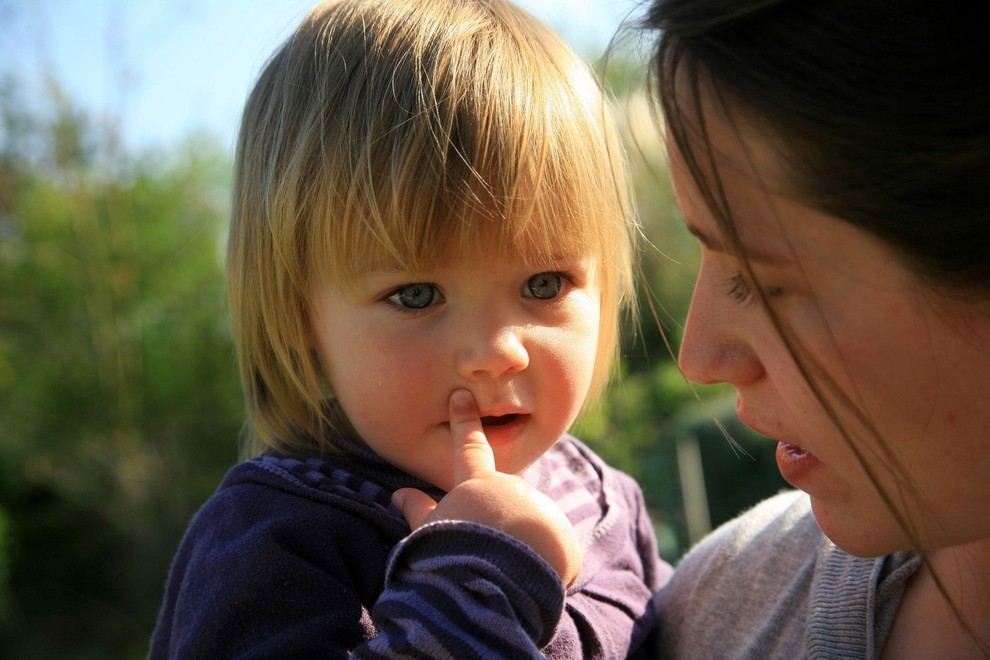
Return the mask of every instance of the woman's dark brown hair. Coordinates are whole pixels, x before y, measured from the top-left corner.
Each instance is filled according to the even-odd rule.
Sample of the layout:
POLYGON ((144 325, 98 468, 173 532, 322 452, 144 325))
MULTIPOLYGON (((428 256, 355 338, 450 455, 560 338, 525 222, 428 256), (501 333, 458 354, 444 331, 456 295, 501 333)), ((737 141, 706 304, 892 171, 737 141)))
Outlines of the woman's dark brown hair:
POLYGON ((793 193, 807 205, 861 227, 895 247, 916 270, 934 284, 990 292, 990 44, 983 15, 987 3, 878 0, 760 0, 729 2, 722 0, 656 0, 644 20, 644 28, 657 31, 659 39, 651 64, 667 125, 682 151, 691 149, 684 138, 684 116, 696 116, 692 108, 683 108, 673 90, 679 76, 696 77, 700 71, 745 116, 758 119, 785 147, 793 193))

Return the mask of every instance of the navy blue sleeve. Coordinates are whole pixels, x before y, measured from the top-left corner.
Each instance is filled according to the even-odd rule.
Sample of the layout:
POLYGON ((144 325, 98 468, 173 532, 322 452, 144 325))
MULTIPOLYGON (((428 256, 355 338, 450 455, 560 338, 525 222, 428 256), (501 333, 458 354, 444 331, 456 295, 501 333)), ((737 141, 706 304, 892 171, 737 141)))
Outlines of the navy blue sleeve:
POLYGON ((564 591, 558 576, 549 564, 518 540, 491 528, 469 522, 441 521, 418 529, 397 546, 390 561, 386 577, 386 589, 372 610, 380 635, 366 645, 370 655, 426 657, 483 657, 542 658, 541 648, 550 640, 563 611, 564 591))
POLYGON ((563 610, 564 592, 557 575, 547 563, 521 542, 498 531, 474 523, 445 521, 428 525, 409 535, 406 523, 384 513, 372 526, 368 509, 358 507, 349 515, 350 502, 335 500, 334 515, 327 516, 327 505, 248 484, 224 488, 210 499, 193 520, 175 558, 149 656, 152 660, 209 658, 486 657, 541 657, 539 649, 552 635, 563 610))
MULTIPOLYGON (((606 468, 602 474, 608 487, 583 494, 587 482, 562 481, 564 497, 585 540, 585 562, 577 584, 565 594, 556 571, 525 544, 497 530, 471 522, 441 520, 412 532, 395 513, 326 493, 307 490, 242 467, 239 480, 230 479, 195 517, 176 555, 150 652, 152 660, 171 658, 523 657, 584 658, 624 657, 639 646, 652 625, 651 594, 671 569, 657 557, 653 533, 639 487, 629 478, 606 468)), ((563 475, 572 463, 560 465, 563 475)))
MULTIPOLYGON (((327 507, 248 486, 227 488, 213 497, 194 518, 173 562, 157 627, 151 645, 150 658, 346 658, 352 650, 375 635, 368 608, 379 594, 384 567, 395 541, 366 523, 366 516, 350 515, 338 508, 334 516, 326 516, 327 507)), ((401 538, 403 524, 396 522, 396 538, 401 538)))

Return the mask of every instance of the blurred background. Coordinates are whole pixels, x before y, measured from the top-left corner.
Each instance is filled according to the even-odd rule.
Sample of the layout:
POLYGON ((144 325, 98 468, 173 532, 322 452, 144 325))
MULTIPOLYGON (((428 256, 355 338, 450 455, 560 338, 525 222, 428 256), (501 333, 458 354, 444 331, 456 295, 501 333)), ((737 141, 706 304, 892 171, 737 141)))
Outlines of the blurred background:
MULTIPOLYGON (((0 0, 0 658, 144 658, 170 561, 188 520, 236 460, 243 412, 224 300, 222 270, 233 141, 243 100, 259 67, 312 3, 306 1, 0 0)), ((629 146, 640 212, 651 242, 642 250, 641 325, 627 329, 620 375, 602 402, 580 421, 575 433, 642 484, 655 520, 662 554, 673 563, 705 531, 784 486, 773 461, 773 444, 746 431, 734 417, 734 396, 723 388, 689 388, 673 364, 664 334, 675 352, 696 268, 697 249, 681 223, 667 180, 663 151, 643 87, 645 43, 633 38, 614 51, 603 68, 602 55, 620 23, 637 9, 635 0, 526 0, 521 3, 549 23, 600 71, 615 101, 629 146)))

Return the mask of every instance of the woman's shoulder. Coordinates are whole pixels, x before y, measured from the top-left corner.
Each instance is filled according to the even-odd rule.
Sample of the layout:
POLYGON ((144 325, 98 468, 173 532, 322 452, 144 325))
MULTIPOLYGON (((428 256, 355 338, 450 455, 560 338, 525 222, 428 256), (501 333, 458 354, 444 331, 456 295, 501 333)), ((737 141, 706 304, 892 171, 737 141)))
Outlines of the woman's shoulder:
POLYGON ((730 548, 752 548, 756 546, 770 545, 779 548, 780 537, 785 534, 799 544, 809 543, 817 548, 823 538, 822 533, 812 514, 809 495, 797 490, 785 490, 760 502, 721 526, 707 539, 699 544, 699 549, 703 546, 718 546, 720 538, 723 544, 728 543, 730 548))
POLYGON ((677 569, 686 573, 735 570, 732 565, 743 561, 748 571, 765 563, 775 565, 778 571, 785 567, 780 564, 804 564, 815 560, 825 538, 812 514, 808 496, 800 491, 787 490, 765 500, 722 525, 699 542, 680 562, 677 569))
POLYGON ((657 594, 655 600, 661 621, 661 649, 668 654, 694 647, 701 651, 731 648, 758 657, 785 657, 803 642, 807 613, 817 561, 828 543, 813 517, 808 496, 796 491, 786 491, 764 501, 721 526, 702 540, 679 562, 672 577, 657 594))

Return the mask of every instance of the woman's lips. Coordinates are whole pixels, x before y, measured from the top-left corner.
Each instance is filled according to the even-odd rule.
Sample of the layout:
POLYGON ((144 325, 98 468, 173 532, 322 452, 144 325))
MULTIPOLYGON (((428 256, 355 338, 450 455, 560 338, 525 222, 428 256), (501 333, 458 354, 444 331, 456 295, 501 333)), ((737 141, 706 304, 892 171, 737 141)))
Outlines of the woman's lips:
MULTIPOLYGON (((784 480, 796 488, 803 490, 807 490, 815 473, 823 464, 811 453, 802 447, 785 441, 778 441, 775 455, 778 468, 784 480)), ((755 431, 771 439, 775 439, 765 428, 749 419, 741 397, 736 402, 737 415, 742 422, 755 431)))
POLYGON ((787 482, 798 489, 807 490, 814 473, 822 464, 815 456, 801 447, 790 443, 780 441, 777 446, 776 453, 776 460, 780 473, 787 482))
POLYGON ((796 445, 780 441, 778 444, 777 452, 783 452, 789 456, 798 457, 806 455, 808 452, 802 448, 796 445))

